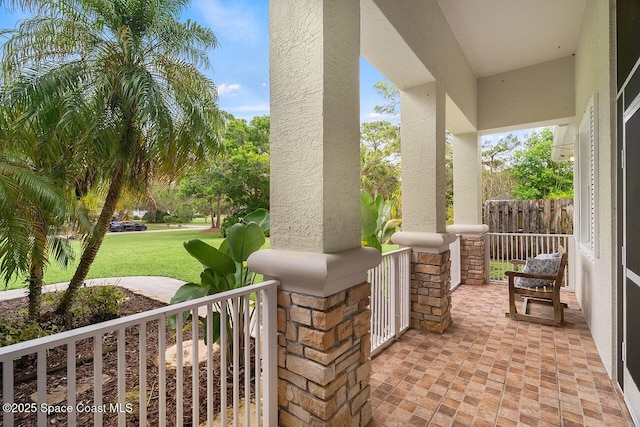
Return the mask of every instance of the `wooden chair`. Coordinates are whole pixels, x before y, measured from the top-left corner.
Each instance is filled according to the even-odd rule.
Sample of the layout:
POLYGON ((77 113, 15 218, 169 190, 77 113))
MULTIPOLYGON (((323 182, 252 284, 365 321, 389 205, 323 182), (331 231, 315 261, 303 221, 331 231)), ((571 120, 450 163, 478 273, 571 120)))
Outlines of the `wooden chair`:
POLYGON ((564 278, 564 274, 567 262, 567 254, 562 247, 559 247, 560 259, 559 267, 556 275, 551 275, 531 274, 518 271, 517 265, 523 265, 524 261, 516 260, 512 261, 515 271, 505 271, 508 278, 509 294, 509 312, 504 315, 516 320, 522 320, 549 325, 560 326, 564 320, 564 309, 567 305, 560 301, 560 289, 564 278), (553 306, 553 317, 551 318, 533 315, 529 314, 529 306, 530 302, 535 302, 547 304, 553 306), (543 279, 552 282, 551 285, 531 288, 527 287, 521 287, 516 285, 516 278, 522 278, 543 279), (518 312, 516 305, 516 296, 523 297, 523 303, 521 312, 518 312))

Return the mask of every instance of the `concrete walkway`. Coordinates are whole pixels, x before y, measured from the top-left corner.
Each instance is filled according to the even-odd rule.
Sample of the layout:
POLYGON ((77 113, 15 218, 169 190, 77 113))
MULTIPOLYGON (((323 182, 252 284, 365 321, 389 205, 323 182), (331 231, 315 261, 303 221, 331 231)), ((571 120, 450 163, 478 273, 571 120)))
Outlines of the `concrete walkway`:
MULTIPOLYGON (((131 276, 127 277, 105 278, 89 279, 85 281, 86 286, 92 286, 115 285, 128 289, 136 293, 168 304, 178 288, 184 284, 184 281, 179 280, 167 277, 145 276, 131 276)), ((0 292, 0 300, 8 300, 27 296, 28 292, 28 288, 22 288, 0 292)), ((44 286, 42 292, 53 292, 59 290, 63 290, 67 288, 68 282, 44 286)))

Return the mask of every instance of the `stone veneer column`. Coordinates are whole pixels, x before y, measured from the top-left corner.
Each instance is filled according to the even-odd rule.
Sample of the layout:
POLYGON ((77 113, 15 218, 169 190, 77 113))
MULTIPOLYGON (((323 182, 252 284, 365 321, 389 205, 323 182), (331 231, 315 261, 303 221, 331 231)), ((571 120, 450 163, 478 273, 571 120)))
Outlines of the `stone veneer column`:
POLYGON ((371 371, 370 348, 370 329, 371 313, 369 307, 370 285, 366 280, 367 270, 380 263, 381 255, 373 248, 359 248, 331 254, 308 253, 278 250, 266 250, 255 253, 248 260, 251 270, 264 274, 265 279, 279 279, 281 283, 278 293, 278 409, 280 426, 365 426, 371 421, 370 391, 369 380, 371 371))
POLYGON ((412 248, 411 265, 411 327, 439 333, 443 333, 451 323, 450 255, 449 246, 456 238, 455 234, 445 233, 399 232, 392 236, 393 242, 403 246, 408 246, 412 248))
POLYGON ((486 246, 485 235, 488 230, 488 226, 484 224, 476 225, 457 225, 452 225, 447 228, 448 232, 458 234, 460 239, 460 275, 462 284, 477 285, 482 285, 488 282, 487 277, 486 252, 486 246))

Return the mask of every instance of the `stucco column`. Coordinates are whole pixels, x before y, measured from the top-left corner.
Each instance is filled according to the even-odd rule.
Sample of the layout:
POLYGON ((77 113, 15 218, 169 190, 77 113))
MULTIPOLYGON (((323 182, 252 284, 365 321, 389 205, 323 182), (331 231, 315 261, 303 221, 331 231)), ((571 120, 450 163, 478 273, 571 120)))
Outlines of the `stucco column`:
POLYGON ((254 253, 248 260, 249 267, 266 278, 279 280, 278 299, 278 425, 283 426, 366 426, 371 419, 370 390, 370 322, 368 270, 380 262, 381 256, 374 248, 361 248, 360 227, 359 89, 360 13, 359 0, 271 0, 270 5, 271 160, 271 249, 254 253))
POLYGON ((412 248, 411 269, 411 327, 441 333, 451 324, 450 273, 450 257, 449 244, 455 240, 455 235, 446 232, 446 186, 445 163, 445 113, 446 97, 443 87, 436 82, 401 90, 401 131, 403 230, 391 236, 393 243, 412 248))
POLYGON ((487 269, 485 255, 485 235, 489 226, 482 224, 482 173, 481 152, 477 132, 453 135, 453 176, 454 224, 446 229, 450 232, 458 234, 460 239, 460 275, 461 283, 465 284, 480 285, 486 283, 487 269))
POLYGON ((359 77, 360 31, 359 2, 355 0, 339 1, 278 0, 270 2, 270 23, 271 145, 270 149, 271 167, 271 248, 313 252, 333 252, 360 246, 359 176, 360 172, 359 143, 359 77))
POLYGON ((464 134, 452 135, 453 161, 453 185, 454 219, 454 224, 482 224, 482 219, 481 209, 482 203, 482 170, 480 146, 478 142, 477 132, 464 134))
POLYGON ((446 231, 446 186, 445 163, 445 106, 446 98, 444 90, 440 84, 435 82, 401 90, 401 122, 402 189, 403 231, 441 233, 446 231))

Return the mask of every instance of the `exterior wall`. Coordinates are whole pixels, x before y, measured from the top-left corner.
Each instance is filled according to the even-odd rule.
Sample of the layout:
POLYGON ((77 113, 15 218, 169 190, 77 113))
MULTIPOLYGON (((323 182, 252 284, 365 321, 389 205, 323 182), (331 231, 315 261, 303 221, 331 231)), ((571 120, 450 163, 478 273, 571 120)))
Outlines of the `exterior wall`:
POLYGON ((574 57, 568 57, 483 78, 478 80, 478 129, 482 130, 506 127, 570 117, 575 116, 574 57))
POLYGON ((597 208, 598 214, 598 235, 600 251, 592 256, 577 243, 575 268, 576 286, 576 293, 602 360, 610 376, 615 379, 616 363, 616 285, 616 248, 618 244, 616 236, 616 202, 614 186, 616 181, 615 132, 615 80, 612 68, 615 61, 613 45, 615 41, 609 2, 598 0, 589 0, 584 15, 579 45, 576 54, 576 126, 581 122, 583 112, 593 94, 598 93, 598 171, 599 175, 597 208))

